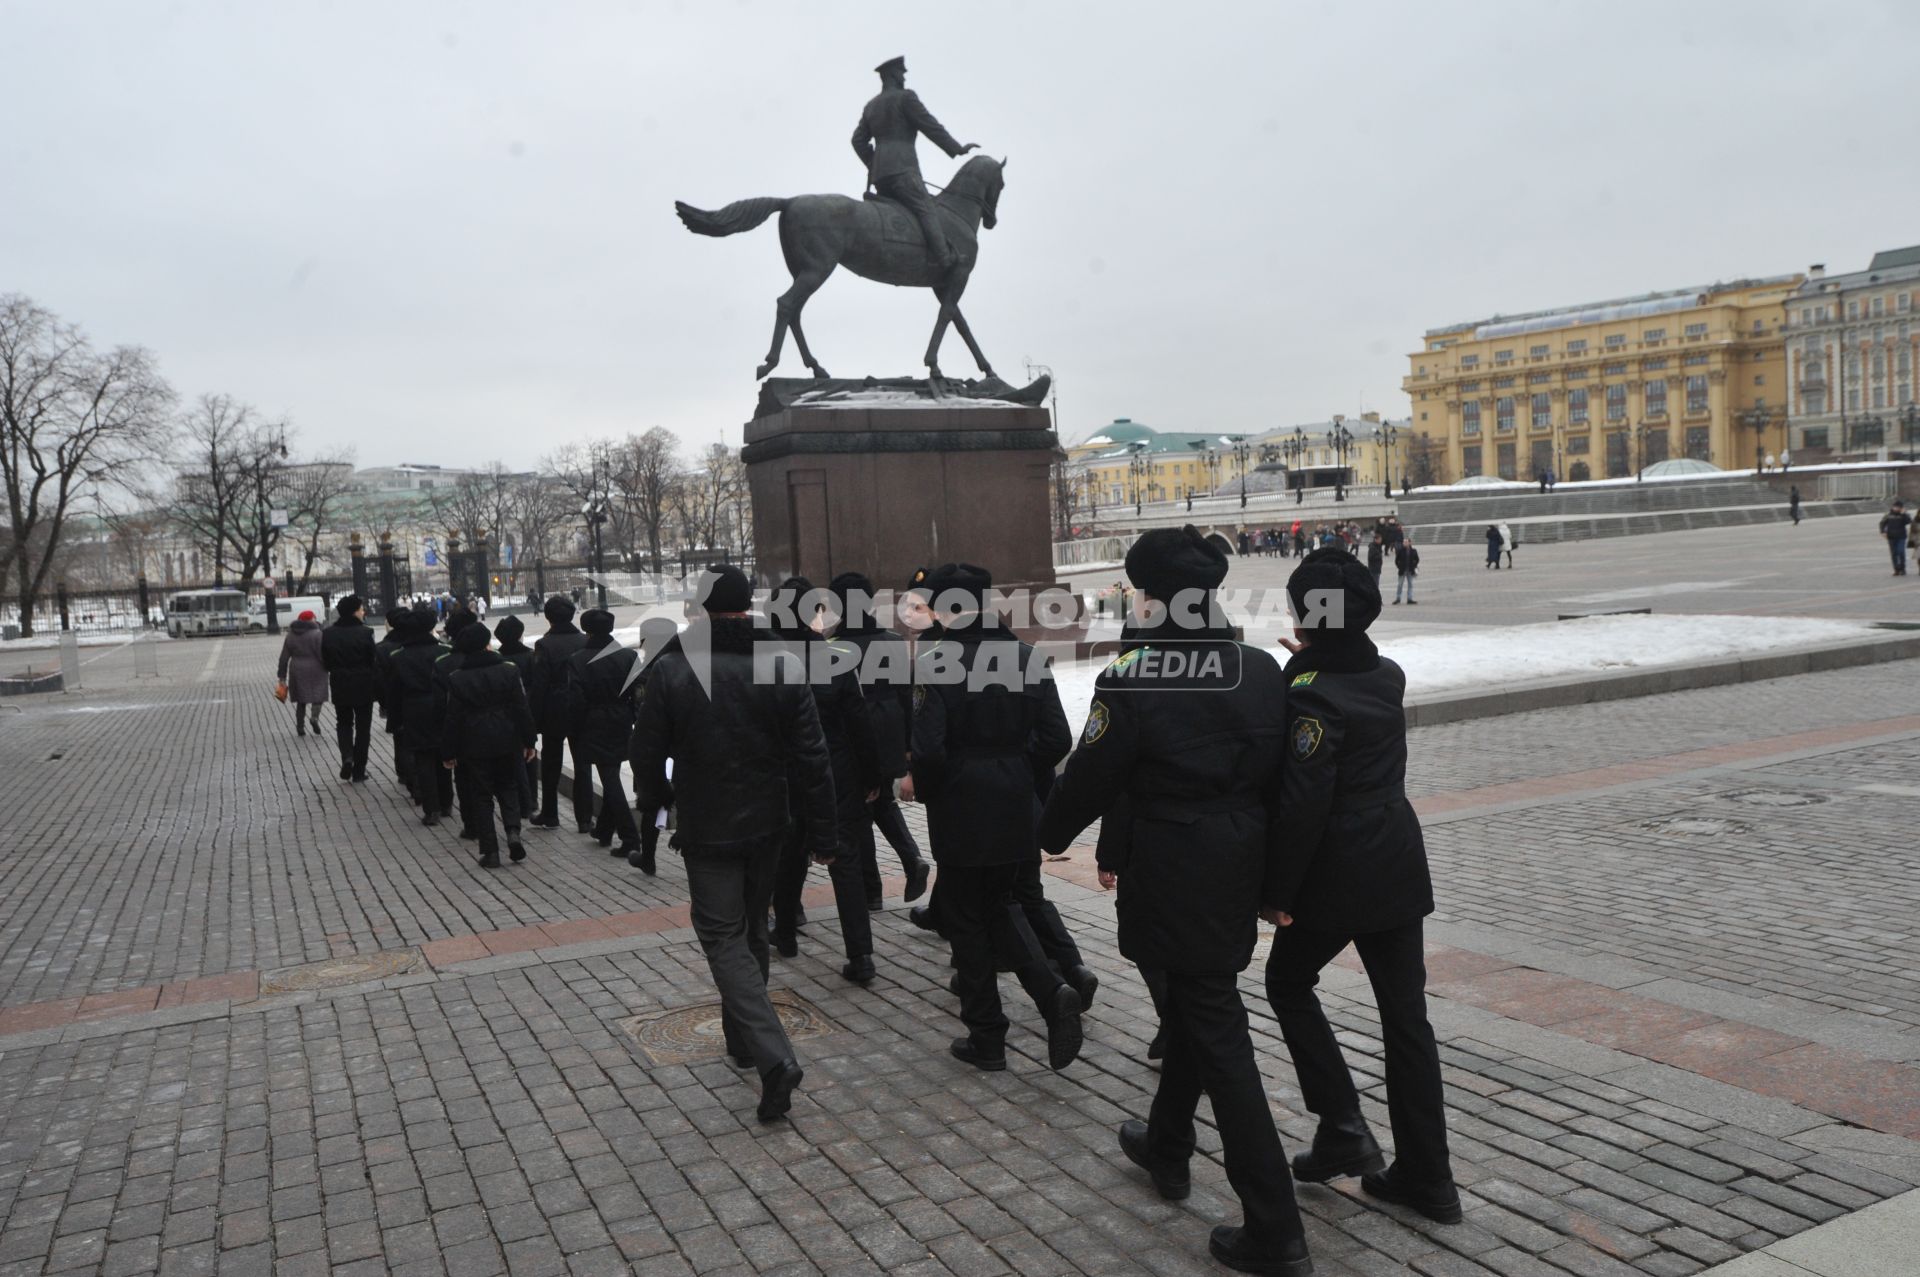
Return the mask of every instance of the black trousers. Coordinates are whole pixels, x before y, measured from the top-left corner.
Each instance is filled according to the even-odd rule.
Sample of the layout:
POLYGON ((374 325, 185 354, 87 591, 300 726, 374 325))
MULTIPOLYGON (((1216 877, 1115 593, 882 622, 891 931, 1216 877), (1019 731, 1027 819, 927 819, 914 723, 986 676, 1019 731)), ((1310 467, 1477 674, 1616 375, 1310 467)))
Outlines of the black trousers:
POLYGON ((436 749, 410 751, 410 787, 414 802, 422 808, 423 814, 436 815, 448 814, 453 805, 453 773, 445 767, 436 749))
POLYGON ((1417 920, 1387 931, 1352 936, 1310 930, 1297 923, 1277 931, 1265 974, 1268 995, 1297 1071, 1306 1108, 1321 1118, 1358 1115, 1359 1099, 1337 1041, 1314 991, 1320 970, 1351 941, 1365 966, 1379 1010, 1385 1051, 1385 1073, 1397 1176, 1414 1183, 1448 1182, 1451 1178, 1443 1104, 1443 1089, 1436 1043, 1426 1012, 1422 922, 1417 920))
POLYGON ((498 804, 501 825, 511 840, 519 833, 523 815, 521 802, 524 773, 523 761, 519 756, 466 757, 459 761, 458 778, 465 790, 463 808, 477 835, 482 854, 497 854, 500 845, 494 820, 494 806, 498 804))
POLYGON ((860 841, 861 871, 868 899, 880 899, 883 891, 873 831, 877 826, 898 858, 903 869, 908 869, 921 861, 922 856, 897 802, 887 787, 883 787, 881 796, 866 805, 868 818, 862 827, 860 841))
POLYGON ((999 997, 996 975, 996 951, 1007 961, 1037 1008, 1045 1015, 1062 981, 1051 968, 1025 914, 1014 900, 1024 862, 985 866, 942 866, 940 870, 939 917, 943 933, 952 947, 963 1020, 975 1045, 992 1052, 1003 1048, 1008 1025, 999 997))
MULTIPOLYGON (((539 819, 544 823, 558 821, 559 787, 562 775, 565 751, 572 743, 558 730, 542 732, 540 757, 541 801, 539 819)), ((573 745, 573 776, 571 792, 575 823, 579 829, 588 829, 592 821, 592 773, 590 768, 582 765, 578 745, 573 745)))
MULTIPOLYGON (((615 762, 595 762, 592 767, 599 778, 601 789, 601 801, 597 817, 593 820, 592 829, 596 837, 616 835, 621 846, 631 849, 638 844, 638 832, 633 812, 627 798, 621 773, 621 763, 615 762)), ((576 812, 583 814, 591 810, 592 797, 591 780, 588 781, 586 801, 589 807, 581 807, 576 795, 576 812)), ((579 757, 576 751, 574 764, 579 767, 579 757)))
POLYGON ((1234 973, 1167 973, 1162 1011, 1167 1040, 1158 1088, 1149 1113, 1149 1146, 1156 1158, 1185 1162, 1195 1149, 1194 1115, 1203 1092, 1211 1101, 1223 1148, 1227 1178, 1242 1202, 1247 1231, 1262 1242, 1274 1243, 1303 1235, 1292 1182, 1250 1039, 1247 1014, 1234 973))
MULTIPOLYGON (((1036 860, 1022 863, 1012 897, 1047 958, 1060 972, 1083 965, 1082 955, 1059 913, 1045 895, 1040 862, 1036 860)), ((1004 956, 1018 959, 1017 950, 1004 956)))
MULTIPOLYGON (((861 861, 851 839, 840 838, 835 859, 828 871, 833 888, 845 952, 849 959, 872 955, 873 949, 871 923, 861 861)), ((804 820, 794 820, 783 842, 775 875, 773 906, 776 932, 783 936, 792 935, 811 862, 807 851, 808 841, 804 820)))
POLYGON ((336 733, 342 763, 351 765, 354 777, 364 777, 368 758, 373 708, 372 704, 348 705, 335 701, 336 733))

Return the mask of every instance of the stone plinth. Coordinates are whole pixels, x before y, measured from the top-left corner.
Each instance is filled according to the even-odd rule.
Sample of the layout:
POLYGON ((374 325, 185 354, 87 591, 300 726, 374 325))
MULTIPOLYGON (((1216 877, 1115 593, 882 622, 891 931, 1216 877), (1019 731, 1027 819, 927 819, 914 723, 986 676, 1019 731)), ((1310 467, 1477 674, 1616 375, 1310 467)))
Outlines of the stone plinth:
POLYGON ((901 589, 915 568, 956 560, 988 567, 997 584, 1053 585, 1050 506, 1051 466, 1058 444, 1045 409, 963 401, 922 406, 791 406, 761 416, 746 425, 744 453, 752 499, 758 572, 766 585, 798 573, 823 586, 841 571, 864 571, 879 588, 901 589))

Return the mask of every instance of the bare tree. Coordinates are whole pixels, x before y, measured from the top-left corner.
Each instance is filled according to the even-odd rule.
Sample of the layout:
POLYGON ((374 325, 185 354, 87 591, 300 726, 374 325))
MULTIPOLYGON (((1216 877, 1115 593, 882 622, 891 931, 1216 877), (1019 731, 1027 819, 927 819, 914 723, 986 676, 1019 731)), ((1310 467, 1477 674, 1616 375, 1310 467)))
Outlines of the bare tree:
POLYGON ((219 394, 206 394, 183 417, 180 430, 187 442, 187 460, 176 473, 172 506, 176 520, 213 558, 215 584, 224 584, 228 567, 233 565, 243 588, 257 574, 266 575, 286 527, 275 526, 274 511, 292 512, 287 503, 294 489, 288 439, 291 429, 284 419, 266 420, 250 405, 219 394))
POLYGON ((137 467, 164 450, 172 392, 159 375, 148 352, 131 346, 95 353, 83 333, 21 295, 0 295, 0 478, 6 489, 8 524, 0 575, 12 570, 23 633, 32 634, 33 606, 43 592, 70 515, 81 498, 132 482, 137 467))
POLYGON ((723 444, 712 444, 703 452, 699 464, 681 477, 673 492, 673 505, 686 549, 732 548, 743 553, 751 550, 745 468, 736 451, 723 444))
POLYGON ((627 506, 634 531, 645 536, 649 565, 657 571, 660 564, 662 530, 671 513, 675 489, 679 479, 679 439, 672 431, 656 426, 642 435, 630 435, 613 453, 612 460, 616 468, 612 479, 620 500, 627 506))
POLYGON ((632 509, 626 502, 620 499, 613 479, 620 467, 615 446, 607 440, 593 440, 566 445, 547 458, 542 465, 568 499, 568 517, 577 517, 583 526, 589 523, 589 510, 600 512, 606 519, 601 533, 603 550, 610 549, 616 553, 631 552, 632 509))
POLYGON ((288 526, 301 532, 300 552, 302 556, 297 594, 307 594, 315 562, 320 557, 321 539, 331 528, 353 490, 353 464, 349 453, 309 460, 286 468, 282 477, 281 495, 289 520, 288 526))
POLYGON ((516 476, 510 491, 511 520, 516 550, 511 568, 510 588, 516 585, 518 572, 536 570, 546 559, 549 543, 555 533, 569 518, 569 509, 565 493, 556 481, 544 475, 536 473, 516 476))

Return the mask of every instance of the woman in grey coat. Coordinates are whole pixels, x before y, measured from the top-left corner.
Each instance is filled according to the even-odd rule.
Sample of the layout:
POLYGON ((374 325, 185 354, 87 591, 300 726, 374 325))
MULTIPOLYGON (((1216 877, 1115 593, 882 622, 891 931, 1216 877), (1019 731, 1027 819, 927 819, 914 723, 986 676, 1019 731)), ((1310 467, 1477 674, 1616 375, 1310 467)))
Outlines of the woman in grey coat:
POLYGON ((322 631, 312 611, 302 611, 286 632, 278 661, 278 680, 287 686, 287 700, 296 710, 297 734, 306 736, 309 712, 315 738, 320 736, 320 706, 328 700, 328 681, 322 657, 322 631))

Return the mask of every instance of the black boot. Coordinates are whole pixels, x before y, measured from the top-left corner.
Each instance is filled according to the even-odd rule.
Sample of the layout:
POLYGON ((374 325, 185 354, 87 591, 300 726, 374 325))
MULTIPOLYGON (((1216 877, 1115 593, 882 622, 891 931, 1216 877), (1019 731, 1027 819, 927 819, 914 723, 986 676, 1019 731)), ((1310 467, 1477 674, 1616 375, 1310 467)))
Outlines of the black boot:
POLYGON ((1074 989, 1080 1000, 1082 1012, 1092 1008, 1094 996, 1099 986, 1099 976, 1084 964, 1071 967, 1063 971, 1063 979, 1074 989))
POLYGON ((527 854, 518 829, 516 828, 507 830, 507 840, 509 852, 509 859, 514 862, 519 862, 525 860, 527 854))
POLYGON ((1307 1182, 1323 1182, 1337 1177, 1359 1175, 1384 1170, 1385 1162, 1380 1149, 1365 1120, 1359 1113, 1321 1119, 1310 1149, 1291 1158, 1295 1178, 1307 1182))
POLYGON ((1391 1168, 1385 1171, 1365 1174, 1361 1178, 1362 1189, 1367 1195, 1382 1201, 1404 1206, 1438 1223, 1454 1225, 1463 1221, 1463 1213, 1457 1188, 1451 1180, 1430 1184, 1404 1184, 1397 1181, 1391 1168))
POLYGON ((772 932, 771 939, 775 951, 784 958, 794 958, 798 956, 797 938, 794 932, 788 929, 777 929, 772 932))
POLYGON ((910 903, 918 899, 925 893, 930 875, 930 867, 924 858, 916 858, 907 865, 907 885, 903 894, 904 901, 910 903))
POLYGON ((1083 1031, 1081 1023, 1082 1005, 1078 995, 1070 985, 1062 984, 1057 989, 1045 1011, 1047 1027, 1049 1066, 1057 1072, 1076 1060, 1083 1043, 1083 1031))
POLYGON ((914 906, 909 911, 909 920, 918 929, 937 933, 938 928, 934 921, 931 913, 930 906, 914 906))
POLYGON ((481 855, 478 862, 481 868, 492 869, 500 867, 501 863, 497 850, 489 850, 481 855))
POLYGON ((638 852, 638 848, 634 845, 623 842, 610 850, 610 855, 624 859, 627 859, 638 852))
POLYGON ((1165 1200, 1185 1200, 1191 1193, 1190 1171, 1187 1161, 1175 1162, 1153 1156, 1150 1150, 1148 1123, 1136 1120, 1127 1120, 1119 1127, 1119 1140, 1122 1151, 1130 1161, 1148 1172, 1158 1192, 1165 1200))
POLYGON ((296 718, 296 722, 297 726, 296 731, 297 736, 302 737, 306 736, 306 719, 303 713, 297 713, 296 718))
POLYGON ((350 760, 343 760, 338 777, 343 780, 350 780, 353 768, 350 760))
POLYGON ((859 955, 850 959, 842 968, 842 975, 849 981, 863 986, 871 982, 876 977, 876 970, 871 955, 859 955))
POLYGON ((792 1094, 804 1078, 804 1073, 795 1060, 788 1058, 763 1077, 763 1094, 757 1109, 759 1121, 770 1122, 786 1115, 790 1111, 792 1094))
POLYGON ((654 848, 644 847, 639 850, 631 852, 628 857, 628 863, 632 866, 638 868, 649 877, 656 874, 656 852, 654 848))
POLYGON ((994 1050, 982 1049, 970 1036, 954 1040, 950 1048, 950 1055, 983 1071, 1004 1071, 1007 1066, 1004 1046, 994 1050))
POLYGON ((1226 1225, 1214 1227, 1209 1240, 1209 1251, 1220 1264, 1237 1271, 1281 1277, 1312 1277, 1314 1270, 1303 1236, 1265 1245, 1251 1239, 1244 1228, 1226 1225))
POLYGON ((1164 1024, 1157 1031, 1148 1048, 1147 1058, 1150 1062, 1162 1060, 1165 1054, 1167 1033, 1164 1024))

